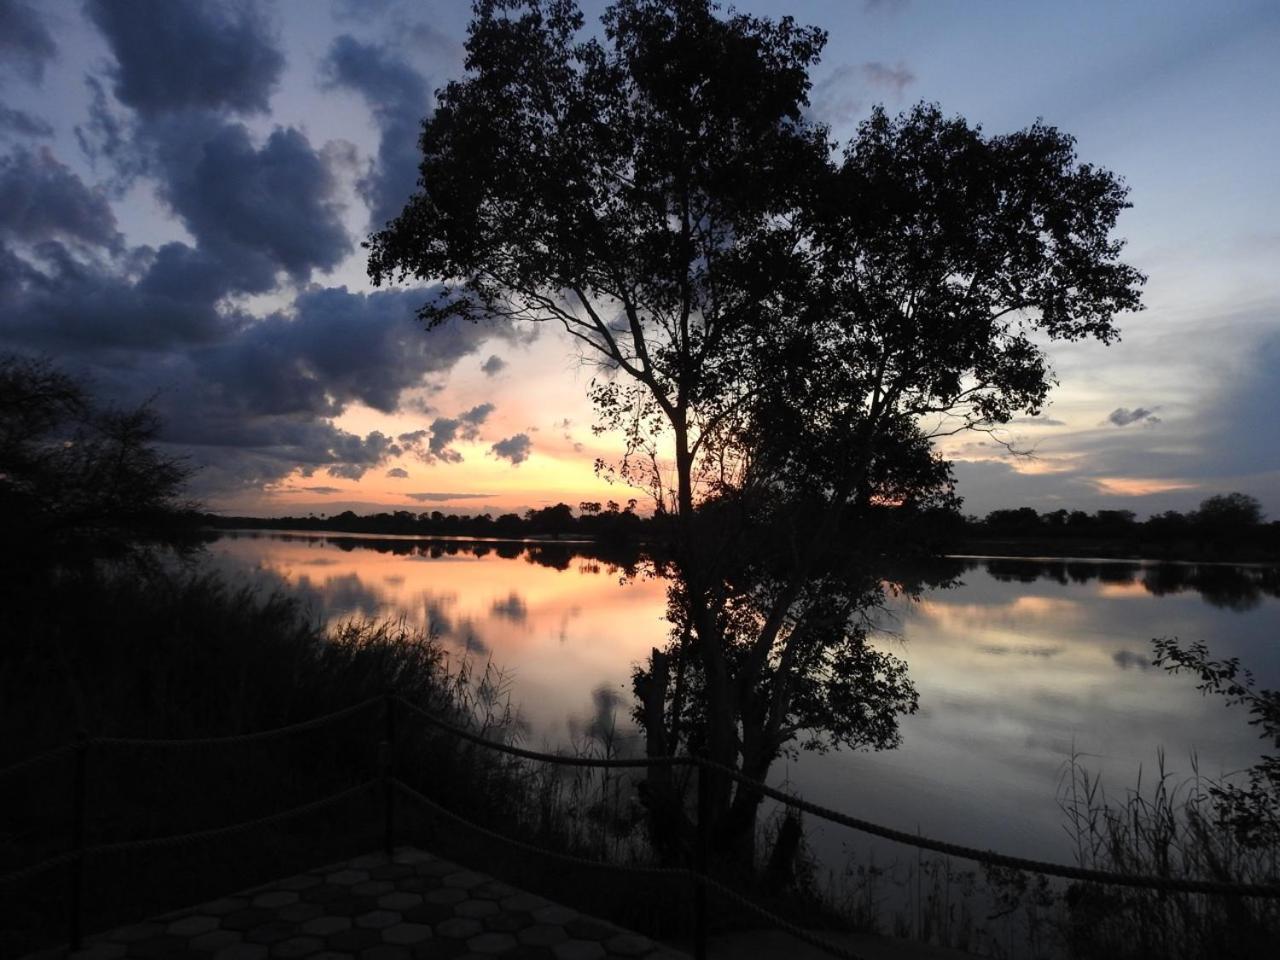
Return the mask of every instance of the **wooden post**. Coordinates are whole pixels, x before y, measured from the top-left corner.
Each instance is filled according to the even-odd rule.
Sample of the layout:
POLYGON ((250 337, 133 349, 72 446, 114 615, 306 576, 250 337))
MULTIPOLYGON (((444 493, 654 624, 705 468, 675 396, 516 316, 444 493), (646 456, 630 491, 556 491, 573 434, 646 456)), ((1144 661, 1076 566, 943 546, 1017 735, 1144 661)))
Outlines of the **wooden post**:
POLYGON ((385 695, 384 708, 384 719, 385 723, 384 736, 379 749, 380 764, 383 781, 384 805, 384 851, 389 860, 392 856, 394 851, 394 786, 392 781, 394 774, 394 765, 393 752, 395 740, 394 711, 394 695, 389 692, 385 695))
POLYGON ((708 768, 700 764, 698 770, 695 869, 698 878, 695 893, 695 960, 707 960, 707 893, 704 881, 708 874, 711 809, 711 795, 708 768))
POLYGON ((72 951, 81 949, 83 936, 82 925, 82 897, 84 882, 84 865, 86 802, 86 766, 88 747, 88 739, 84 731, 79 731, 77 737, 73 760, 72 816, 71 829, 71 849, 75 856, 71 863, 69 909, 69 941, 72 951))

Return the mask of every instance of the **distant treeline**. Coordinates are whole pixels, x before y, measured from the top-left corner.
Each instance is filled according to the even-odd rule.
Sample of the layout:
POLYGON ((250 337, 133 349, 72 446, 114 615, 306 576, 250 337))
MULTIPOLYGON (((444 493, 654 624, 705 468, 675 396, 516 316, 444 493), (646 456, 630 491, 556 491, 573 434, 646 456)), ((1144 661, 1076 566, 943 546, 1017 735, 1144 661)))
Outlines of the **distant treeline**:
MULTIPOLYGON (((1246 494, 1234 493, 1209 497, 1191 512, 1166 511, 1141 520, 1130 510, 1058 510, 1042 513, 1031 507, 993 510, 984 517, 932 509, 925 525, 946 550, 1105 556, 1143 556, 1188 559, 1280 559, 1280 521, 1266 522, 1259 502, 1246 494)), ((518 513, 469 515, 401 510, 364 515, 348 511, 337 514, 263 518, 205 514, 206 525, 219 529, 262 529, 489 539, 583 539, 605 544, 659 544, 667 539, 668 516, 640 516, 634 499, 625 504, 582 502, 576 509, 565 503, 518 513)), ((892 514, 898 508, 881 508, 892 514)))
POLYGON ((1062 509, 1045 513, 1028 508, 994 510, 981 519, 974 517, 957 518, 956 534, 968 545, 1001 543, 1034 551, 1043 546, 1061 553, 1086 553, 1102 556, 1138 555, 1175 558, 1280 560, 1280 521, 1265 522, 1260 502, 1245 494, 1233 493, 1206 498, 1196 510, 1185 513, 1169 510, 1140 521, 1132 510, 1099 510, 1092 513, 1062 509))

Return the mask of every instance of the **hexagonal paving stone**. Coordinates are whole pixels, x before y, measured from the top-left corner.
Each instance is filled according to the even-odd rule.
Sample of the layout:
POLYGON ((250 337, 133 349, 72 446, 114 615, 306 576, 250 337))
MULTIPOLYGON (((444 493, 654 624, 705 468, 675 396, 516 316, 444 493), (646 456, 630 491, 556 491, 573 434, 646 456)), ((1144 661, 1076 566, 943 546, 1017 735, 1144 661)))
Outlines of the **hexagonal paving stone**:
POLYGON ((552 946, 569 940, 568 935, 562 926, 550 924, 537 924, 520 931, 517 935, 520 942, 532 946, 552 946))
POLYGON ((378 853, 370 853, 355 858, 349 861, 348 865, 353 868, 360 869, 366 869, 388 863, 387 858, 384 854, 378 853))
POLYGON ((444 877, 459 872, 457 865, 441 860, 436 859, 415 865, 415 874, 422 877, 444 877))
POLYGON ((452 904, 460 902, 467 899, 465 890, 455 887, 442 887, 422 895, 424 902, 452 904))
POLYGON ((400 864, 415 865, 430 862, 436 859, 434 856, 424 851, 413 848, 403 848, 395 851, 393 858, 393 862, 400 864))
POLYGON ((326 943, 321 939, 314 936, 295 936, 276 944, 271 951, 271 957, 286 960, 299 960, 310 956, 324 947, 326 943))
POLYGON ((324 937, 334 933, 350 929, 352 925, 351 919, 347 917, 331 916, 322 916, 304 922, 300 926, 300 931, 305 934, 324 937))
POLYGON ((412 960, 412 955, 406 947, 392 944, 382 944, 363 950, 360 955, 360 960, 412 960))
POLYGON ((466 870, 447 875, 443 879, 445 886, 469 889, 490 881, 488 875, 466 870))
POLYGON ((413 871, 411 867, 403 864, 392 863, 382 865, 371 869, 370 874, 373 880, 395 880, 412 875, 413 871))
POLYGON ((543 898, 524 892, 500 900, 501 905, 504 909, 520 911, 531 911, 551 906, 551 903, 543 898))
POLYGON ((252 901, 252 906, 270 909, 278 908, 299 901, 299 895, 296 891, 280 890, 273 890, 256 895, 252 901))
POLYGON ((352 928, 347 930, 336 932, 326 937, 326 947, 331 950, 357 953, 361 950, 376 945, 381 942, 380 932, 364 928, 352 928))
POLYGON ((380 930, 400 922, 402 918, 399 912, 387 910, 374 910, 360 915, 355 918, 355 924, 360 927, 380 930))
POLYGON ((444 921, 437 925, 435 932, 439 937, 454 939, 468 939, 480 933, 482 929, 480 922, 469 918, 455 917, 444 921))
POLYGON ((261 945, 244 943, 238 943, 219 950, 214 956, 214 960, 266 960, 269 954, 267 948, 261 945))
POLYGON ((432 934, 431 926, 424 924, 408 922, 403 922, 384 929, 382 935, 384 942, 408 946, 431 938, 432 934))
POLYGON ((215 930, 220 925, 217 917, 196 914, 186 916, 169 924, 166 931, 170 934, 182 937, 192 937, 215 930))
POLYGON ((551 948, 556 960, 599 960, 606 956, 604 948, 599 942, 587 940, 567 940, 551 948))
POLYGON ((483 918, 485 929, 496 932, 506 932, 513 933, 533 925, 534 921, 531 915, 525 912, 500 910, 502 911, 483 918))
POLYGON ((459 903, 455 907, 455 913, 460 916, 480 919, 498 913, 500 909, 497 903, 491 900, 469 899, 459 903))
POLYGON ((379 896, 395 891, 395 884, 389 881, 373 879, 352 885, 351 891, 354 895, 365 896, 379 896))
POLYGON ((378 906, 383 909, 402 911, 421 904, 424 900, 420 894, 397 891, 378 897, 378 906))
POLYGON ((505 933, 486 932, 468 940, 467 945, 472 952, 480 954, 496 954, 508 951, 516 947, 517 943, 515 937, 505 933))
POLYGON ((271 945, 293 936, 295 925, 281 921, 272 921, 253 927, 245 933, 245 940, 252 943, 271 945))
POLYGON ((515 888, 496 880, 491 880, 477 886, 472 892, 474 896, 497 900, 501 900, 517 895, 521 892, 515 888))
POLYGON ((296 924, 302 923, 308 920, 322 916, 326 912, 320 904, 300 901, 283 907, 277 911, 277 915, 280 920, 296 924))
POLYGON ((192 948, 200 951, 213 953, 227 946, 240 942, 242 938, 240 932, 225 930, 215 930, 196 937, 191 940, 190 944, 192 948))
POLYGON ((355 954, 344 952, 324 950, 307 959, 310 960, 355 960, 355 954))

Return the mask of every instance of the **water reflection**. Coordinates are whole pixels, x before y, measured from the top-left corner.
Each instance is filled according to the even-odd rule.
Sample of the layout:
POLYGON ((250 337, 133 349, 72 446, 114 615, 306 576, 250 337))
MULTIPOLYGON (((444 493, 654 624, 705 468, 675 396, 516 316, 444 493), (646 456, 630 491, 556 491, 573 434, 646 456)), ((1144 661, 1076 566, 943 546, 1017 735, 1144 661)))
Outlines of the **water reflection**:
MULTIPOLYGON (((1188 772, 1192 750, 1208 775, 1241 768, 1257 759, 1259 745, 1242 716, 1198 695, 1191 680, 1151 668, 1150 639, 1163 635, 1206 641, 1217 657, 1237 656, 1253 669, 1261 686, 1280 686, 1280 579, 1275 568, 1092 561, 957 558, 929 572, 928 583, 957 582, 951 589, 928 589, 917 602, 899 597, 885 611, 877 641, 907 660, 920 695, 920 714, 902 719, 902 748, 884 753, 834 753, 777 765, 775 773, 811 799, 905 829, 1041 856, 1067 857, 1054 794, 1062 761, 1073 749, 1085 753, 1117 792, 1134 785, 1139 765, 1151 763, 1162 745, 1173 768, 1188 772)), ((511 676, 513 695, 537 743, 565 743, 611 710, 625 717, 630 707, 630 670, 667 637, 665 582, 634 576, 636 557, 586 553, 577 545, 253 534, 220 538, 210 550, 219 564, 297 592, 320 618, 397 615, 436 631, 454 654, 490 657, 511 676)), ((830 851, 847 838, 837 829, 810 825, 830 851)))

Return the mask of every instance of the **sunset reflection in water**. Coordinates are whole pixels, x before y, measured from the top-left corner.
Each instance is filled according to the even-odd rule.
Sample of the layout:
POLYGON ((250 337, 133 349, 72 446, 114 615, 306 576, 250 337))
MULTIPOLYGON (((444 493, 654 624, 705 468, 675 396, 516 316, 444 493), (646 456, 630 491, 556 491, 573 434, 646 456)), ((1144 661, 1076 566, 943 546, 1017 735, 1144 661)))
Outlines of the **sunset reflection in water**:
MULTIPOLYGON (((1170 676, 1150 664, 1152 637, 1205 640, 1216 657, 1239 656, 1265 686, 1280 686, 1280 603, 1276 572, 1262 569, 969 559, 956 562, 960 585, 888 605, 881 642, 906 659, 920 694, 920 712, 902 721, 903 746, 885 753, 836 753, 775 764, 776 778, 813 800, 903 829, 1030 855, 1060 858, 1069 855, 1054 794, 1063 762, 1076 749, 1118 797, 1135 784, 1140 765, 1150 774, 1160 746, 1178 777, 1189 775, 1192 752, 1210 776, 1254 763, 1262 748, 1242 713, 1200 696, 1191 677, 1170 676)), ((615 567, 574 554, 566 545, 529 549, 517 544, 474 546, 378 538, 248 534, 219 538, 209 550, 218 565, 295 593, 322 618, 404 616, 412 625, 434 627, 451 656, 493 661, 510 679, 512 701, 527 722, 532 745, 561 745, 592 711, 592 692, 607 686, 621 697, 620 713, 629 713, 631 668, 666 638, 664 581, 623 578, 615 567)), ((841 829, 811 825, 817 847, 834 856, 848 837, 841 829)))

